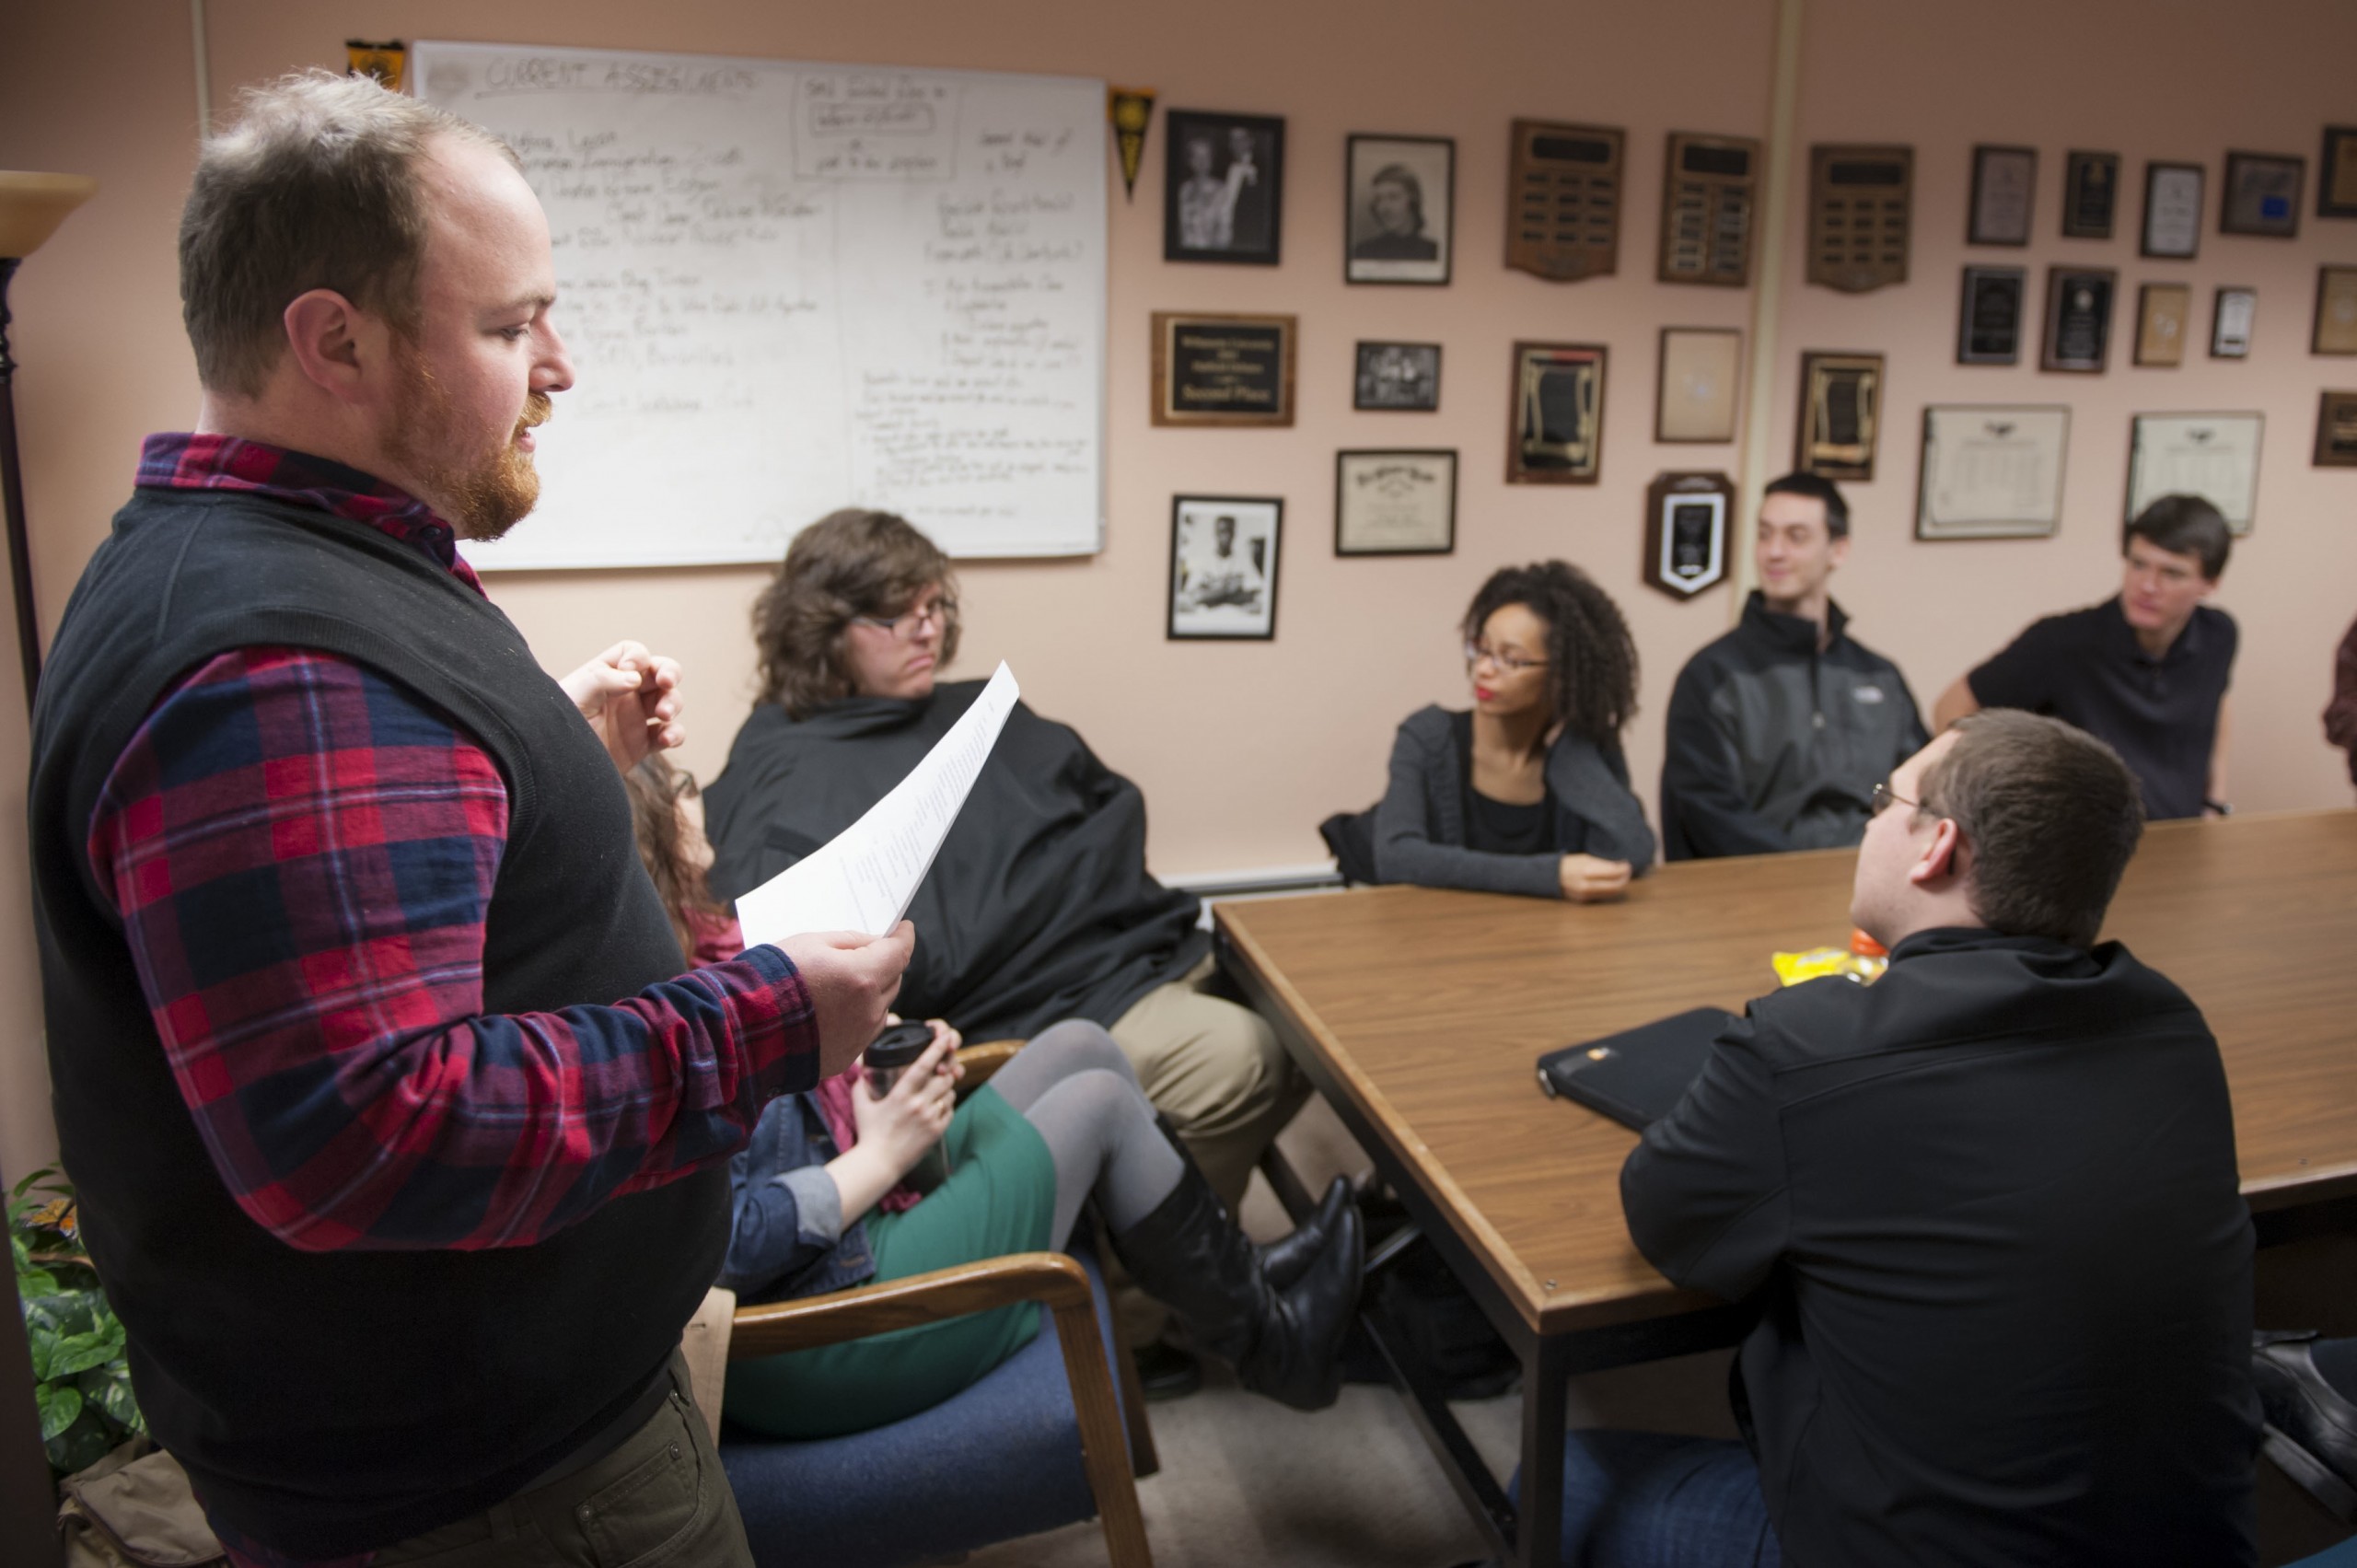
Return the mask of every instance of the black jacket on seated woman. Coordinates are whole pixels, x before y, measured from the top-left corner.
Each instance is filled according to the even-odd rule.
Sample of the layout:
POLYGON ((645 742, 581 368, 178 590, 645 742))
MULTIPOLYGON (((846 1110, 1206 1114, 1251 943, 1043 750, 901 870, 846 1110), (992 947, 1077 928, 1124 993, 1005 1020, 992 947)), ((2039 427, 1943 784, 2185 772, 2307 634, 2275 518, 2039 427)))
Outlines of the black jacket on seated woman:
POLYGON ((1655 842, 1631 785, 1618 735, 1634 710, 1637 662, 1633 641, 1617 607, 1585 575, 1560 561, 1496 572, 1479 592, 1462 621, 1472 710, 1421 709, 1399 726, 1384 797, 1371 811, 1330 819, 1322 829, 1346 878, 1587 900, 1615 898, 1653 863, 1655 842))

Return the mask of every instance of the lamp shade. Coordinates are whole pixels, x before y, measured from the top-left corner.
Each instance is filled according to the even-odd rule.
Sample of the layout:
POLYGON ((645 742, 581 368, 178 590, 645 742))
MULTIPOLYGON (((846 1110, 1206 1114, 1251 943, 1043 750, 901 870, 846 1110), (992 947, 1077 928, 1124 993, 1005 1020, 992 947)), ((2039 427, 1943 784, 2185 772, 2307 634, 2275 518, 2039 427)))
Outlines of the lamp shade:
POLYGON ((35 252, 70 213, 97 192, 98 182, 87 176, 0 170, 0 258, 22 259, 35 252))

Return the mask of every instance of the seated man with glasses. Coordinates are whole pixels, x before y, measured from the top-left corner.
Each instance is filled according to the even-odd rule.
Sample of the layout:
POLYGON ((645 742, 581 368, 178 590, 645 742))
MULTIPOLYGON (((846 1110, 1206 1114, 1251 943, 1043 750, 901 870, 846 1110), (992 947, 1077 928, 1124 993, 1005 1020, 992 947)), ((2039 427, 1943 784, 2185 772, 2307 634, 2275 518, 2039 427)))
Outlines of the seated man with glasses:
POLYGON ((1654 840, 1631 785, 1619 736, 1636 705, 1637 656, 1626 621, 1609 597, 1576 567, 1554 561, 1496 571, 1477 593, 1461 623, 1472 708, 1465 713, 1427 705, 1399 726, 1385 797, 1371 811, 1332 819, 1321 827, 1348 880, 1443 887, 1586 901, 1619 898, 1653 860, 1654 840))
POLYGON ((1745 1444, 1645 1433, 1573 1433, 1565 1476, 1565 1562, 1667 1562, 1650 1548, 1675 1538, 1680 1564, 1892 1563, 2212 1568, 2255 1562, 2253 1483, 2260 1411, 2252 1378, 2253 1229, 2238 1188, 2232 1107, 2216 1041, 2187 994, 2097 932, 2142 830, 2137 781, 2107 745, 2058 721, 2014 710, 1965 718, 1877 786, 1855 869, 1852 920, 1891 950, 1888 971, 1870 987, 1825 977, 1759 998, 1724 1031, 1678 1105, 1649 1127, 1620 1174, 1626 1221, 1638 1249, 1676 1284, 1759 1307, 1731 1387, 1745 1444))
MULTIPOLYGON (((1061 1020, 1082 1018, 1108 1028, 1232 1214, 1262 1150, 1307 1093, 1268 1024, 1244 1006, 1209 993, 1214 970, 1196 897, 1158 884, 1144 868, 1145 803, 1136 786, 1104 765, 1073 729, 1016 705, 909 912, 919 936, 896 1005, 906 1016, 945 1018, 970 1040, 1028 1039, 1061 1020)), ((801 531, 754 610, 762 696, 734 742, 726 770, 704 791, 715 894, 733 900, 821 846, 894 787, 970 706, 984 681, 937 682, 959 639, 954 579, 947 557, 911 524, 888 513, 853 508, 834 513, 801 531)))
POLYGON ((1850 637, 1846 614, 1829 597, 1829 578, 1846 560, 1851 545, 1848 507, 1835 484, 1817 475, 1794 472, 1767 485, 1757 527, 1758 581, 1736 627, 1698 651, 1678 675, 1667 710, 1660 803, 1665 857, 1672 861, 1857 844, 1865 826, 1867 790, 1928 738, 1909 685, 1894 664, 1850 637))

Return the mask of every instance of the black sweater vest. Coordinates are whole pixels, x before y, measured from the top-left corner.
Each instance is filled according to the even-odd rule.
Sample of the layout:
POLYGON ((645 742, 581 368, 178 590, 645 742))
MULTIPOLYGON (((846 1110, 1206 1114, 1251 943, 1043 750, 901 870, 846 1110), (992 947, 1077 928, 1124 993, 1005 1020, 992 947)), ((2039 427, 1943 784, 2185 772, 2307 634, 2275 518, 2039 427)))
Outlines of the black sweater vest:
POLYGON ((634 852, 627 800, 607 752, 504 614, 418 552, 365 525, 232 494, 141 492, 120 514, 69 603, 42 683, 34 720, 30 832, 54 1110, 88 1246, 128 1333, 134 1388, 157 1438, 181 1460, 209 1507, 238 1531, 296 1556, 330 1556, 388 1545, 496 1503, 575 1448, 646 1387, 718 1272, 729 1213, 725 1165, 614 1202, 537 1246, 475 1249, 297 1251, 240 1211, 215 1171, 166 1063, 111 899, 95 881, 85 849, 101 784, 144 716, 182 674, 234 646, 296 645, 362 661, 439 707, 494 759, 510 794, 510 831, 488 912, 483 959, 486 1011, 501 1015, 612 1003, 685 968, 666 916, 634 852))

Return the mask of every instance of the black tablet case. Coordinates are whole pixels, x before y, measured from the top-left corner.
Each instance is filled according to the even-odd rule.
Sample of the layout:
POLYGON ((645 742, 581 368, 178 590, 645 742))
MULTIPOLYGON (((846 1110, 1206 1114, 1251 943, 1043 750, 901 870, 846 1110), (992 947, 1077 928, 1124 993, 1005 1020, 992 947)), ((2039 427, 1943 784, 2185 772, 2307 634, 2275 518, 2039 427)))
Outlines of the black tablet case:
POLYGON ((1702 1069, 1713 1041, 1736 1017, 1723 1009, 1703 1007, 1543 1055, 1538 1061, 1539 1085, 1550 1096, 1571 1098, 1640 1132, 1673 1108, 1702 1069))

